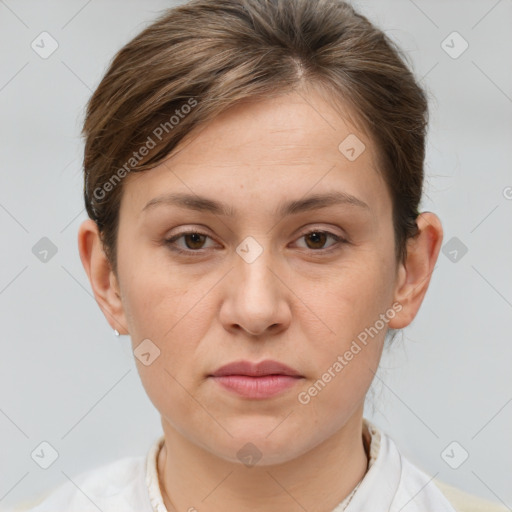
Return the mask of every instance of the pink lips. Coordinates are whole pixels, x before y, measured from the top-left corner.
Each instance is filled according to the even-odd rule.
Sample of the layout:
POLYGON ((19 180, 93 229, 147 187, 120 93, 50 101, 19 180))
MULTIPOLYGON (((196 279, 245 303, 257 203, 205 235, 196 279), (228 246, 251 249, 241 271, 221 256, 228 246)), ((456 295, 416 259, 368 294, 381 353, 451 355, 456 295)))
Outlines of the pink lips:
POLYGON ((280 393, 296 384, 303 376, 295 370, 277 361, 265 360, 259 363, 253 363, 249 361, 239 361, 231 363, 221 367, 209 376, 215 381, 225 388, 242 396, 247 398, 260 399, 268 398, 280 393))

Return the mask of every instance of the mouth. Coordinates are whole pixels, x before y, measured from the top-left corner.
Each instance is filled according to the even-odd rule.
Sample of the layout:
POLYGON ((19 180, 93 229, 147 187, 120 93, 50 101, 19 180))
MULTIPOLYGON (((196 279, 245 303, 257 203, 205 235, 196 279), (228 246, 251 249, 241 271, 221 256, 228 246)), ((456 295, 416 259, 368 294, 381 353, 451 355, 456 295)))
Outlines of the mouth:
POLYGON ((304 377, 296 370, 278 361, 266 360, 259 363, 253 363, 249 361, 237 361, 223 366, 210 375, 207 376, 219 384, 224 389, 243 397, 253 399, 265 399, 280 394, 294 386, 304 377))

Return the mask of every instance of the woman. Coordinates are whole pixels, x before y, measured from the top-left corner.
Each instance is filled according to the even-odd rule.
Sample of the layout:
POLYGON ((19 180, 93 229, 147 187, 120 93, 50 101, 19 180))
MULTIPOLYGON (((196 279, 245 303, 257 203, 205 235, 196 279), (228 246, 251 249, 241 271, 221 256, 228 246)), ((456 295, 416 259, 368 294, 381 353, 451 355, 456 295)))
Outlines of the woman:
POLYGON ((345 2, 334 0, 196 0, 170 10, 120 50, 89 102, 85 121, 84 194, 89 219, 79 227, 79 252, 98 304, 116 334, 130 335, 143 387, 161 415, 163 432, 145 458, 126 458, 84 474, 50 494, 34 511, 253 511, 454 511, 455 504, 427 475, 401 455, 392 439, 363 417, 363 404, 389 334, 410 324, 424 299, 441 245, 443 228, 436 214, 418 211, 422 191, 428 102, 398 50, 385 35, 345 2))

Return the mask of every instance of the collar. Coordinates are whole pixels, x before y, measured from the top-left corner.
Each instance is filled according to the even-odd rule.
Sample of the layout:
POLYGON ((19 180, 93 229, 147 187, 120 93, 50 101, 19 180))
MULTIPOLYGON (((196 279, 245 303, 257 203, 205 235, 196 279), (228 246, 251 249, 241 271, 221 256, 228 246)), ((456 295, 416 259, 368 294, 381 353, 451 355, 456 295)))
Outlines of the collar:
MULTIPOLYGON (((367 510, 374 512, 386 512, 390 511, 399 486, 402 472, 401 458, 397 449, 388 436, 381 433, 377 427, 367 419, 363 418, 363 437, 370 438, 370 461, 368 470, 345 511, 352 512, 367 510)), ((339 512, 343 511, 344 501, 332 511, 339 512)))

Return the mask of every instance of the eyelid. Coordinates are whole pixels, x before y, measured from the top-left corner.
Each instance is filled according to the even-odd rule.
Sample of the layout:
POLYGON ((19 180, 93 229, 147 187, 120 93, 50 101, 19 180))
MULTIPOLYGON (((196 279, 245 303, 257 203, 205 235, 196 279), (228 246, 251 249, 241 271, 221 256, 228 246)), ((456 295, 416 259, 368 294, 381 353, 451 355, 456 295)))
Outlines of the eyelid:
POLYGON ((214 239, 210 234, 202 232, 198 229, 187 229, 176 233, 171 236, 164 239, 164 244, 168 246, 172 250, 179 253, 190 254, 194 253, 199 254, 203 254, 206 249, 191 250, 193 249, 182 249, 173 245, 180 237, 190 234, 195 234, 206 237, 212 240, 214 239))
POLYGON ((339 234, 335 232, 332 229, 334 228, 327 228, 319 225, 317 226, 308 227, 305 231, 299 231, 300 233, 299 238, 312 233, 317 232, 325 233, 332 236, 337 238, 346 240, 348 238, 343 234, 339 234))
POLYGON ((340 245, 347 244, 350 242, 344 235, 337 234, 327 229, 318 227, 312 227, 307 230, 299 235, 296 240, 299 240, 304 237, 313 233, 322 233, 331 238, 336 242, 326 248, 320 249, 312 249, 304 248, 313 254, 325 254, 329 252, 334 250, 339 249, 340 245))

